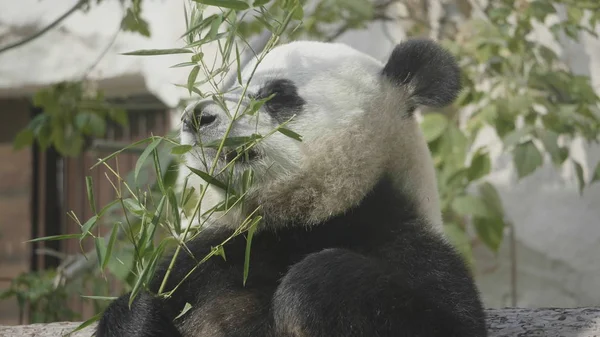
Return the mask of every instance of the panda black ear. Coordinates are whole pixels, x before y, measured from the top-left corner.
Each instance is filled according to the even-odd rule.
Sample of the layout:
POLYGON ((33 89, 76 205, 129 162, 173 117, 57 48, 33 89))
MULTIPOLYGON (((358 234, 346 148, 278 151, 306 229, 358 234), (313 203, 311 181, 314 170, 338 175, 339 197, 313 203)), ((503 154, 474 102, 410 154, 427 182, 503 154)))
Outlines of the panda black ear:
POLYGON ((434 41, 421 39, 413 39, 401 43, 396 46, 382 72, 384 76, 397 85, 406 86, 410 93, 415 105, 422 105, 434 107, 441 107, 450 104, 457 96, 461 89, 460 80, 460 70, 454 57, 434 41))

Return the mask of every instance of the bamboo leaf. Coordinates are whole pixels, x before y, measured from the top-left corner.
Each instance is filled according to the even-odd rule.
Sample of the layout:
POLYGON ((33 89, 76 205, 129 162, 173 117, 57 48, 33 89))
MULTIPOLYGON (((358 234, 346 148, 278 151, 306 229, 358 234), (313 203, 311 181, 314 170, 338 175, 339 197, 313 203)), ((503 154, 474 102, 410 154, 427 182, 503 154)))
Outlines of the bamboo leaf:
POLYGON ((79 331, 89 326, 100 319, 103 313, 104 312, 100 312, 93 316, 89 319, 80 324, 78 327, 71 332, 72 333, 79 331))
POLYGON ((193 147, 190 145, 180 145, 176 146, 171 149, 171 153, 177 155, 181 155, 186 153, 190 151, 193 147))
POLYGON ((134 176, 135 181, 137 181, 137 178, 142 167, 144 163, 148 157, 155 149, 160 143, 162 139, 163 138, 158 138, 153 141, 142 153, 138 159, 136 163, 135 171, 134 176))
POLYGON ((51 241, 64 240, 69 239, 80 238, 82 234, 65 234, 61 235, 47 236, 45 237, 37 238, 26 241, 27 242, 32 242, 51 241))
POLYGON ((114 223, 110 238, 108 244, 106 248, 106 251, 104 259, 102 263, 102 269, 104 270, 106 267, 111 256, 115 241, 116 241, 118 230, 118 223, 114 223))
POLYGON ((88 219, 84 225, 82 227, 82 234, 81 239, 85 238, 88 234, 92 234, 90 232, 97 223, 97 221, 99 218, 99 216, 98 215, 94 215, 89 219, 88 219))
POLYGON ((224 190, 227 190, 228 188, 226 184, 213 177, 207 173, 204 172, 200 170, 187 166, 188 169, 192 172, 197 175, 205 181, 210 184, 220 188, 224 190))
POLYGON ((106 248, 104 244, 104 241, 102 237, 95 237, 94 239, 97 256, 98 265, 101 269, 104 258, 106 255, 106 248))
POLYGON ((191 304, 186 302, 186 303, 183 309, 178 316, 177 316, 173 319, 176 320, 186 314, 192 307, 192 305, 191 304))
POLYGON ((247 2, 236 0, 194 0, 194 1, 202 4, 214 6, 218 7, 227 8, 238 10, 245 10, 249 8, 250 7, 247 2))
POLYGON ((187 88, 188 90, 190 95, 191 95, 192 89, 194 86, 194 84, 198 75, 200 68, 199 66, 195 66, 190 73, 188 77, 187 84, 187 88))
POLYGON ((302 136, 286 128, 281 127, 277 129, 277 131, 289 137, 299 141, 302 141, 302 136))
POLYGON ((254 233, 255 233, 257 224, 259 223, 262 218, 262 217, 258 216, 249 227, 247 236, 246 241, 245 258, 244 262, 243 277, 243 285, 245 286, 249 273, 250 255, 251 249, 251 245, 254 233))
POLYGON ((90 207, 92 211, 92 213, 96 214, 96 208, 94 195, 93 190, 93 184, 92 177, 90 176, 86 176, 85 178, 87 195, 90 207))
POLYGON ((175 54, 189 53, 193 53, 194 52, 188 49, 147 49, 145 50, 140 50, 124 53, 122 55, 144 56, 168 55, 175 54))

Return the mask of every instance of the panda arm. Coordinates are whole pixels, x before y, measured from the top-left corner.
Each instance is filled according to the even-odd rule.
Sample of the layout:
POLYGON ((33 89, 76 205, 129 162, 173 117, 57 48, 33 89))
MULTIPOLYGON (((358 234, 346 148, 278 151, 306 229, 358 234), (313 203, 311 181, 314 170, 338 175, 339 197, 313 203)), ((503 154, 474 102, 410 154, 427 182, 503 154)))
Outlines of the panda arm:
POLYGON ((327 336, 331 337, 370 336, 434 336, 457 337, 485 337, 484 312, 478 301, 478 294, 469 280, 468 273, 459 255, 448 245, 434 237, 415 229, 413 233, 403 232, 404 238, 398 241, 396 246, 383 247, 384 251, 374 254, 364 254, 349 250, 337 248, 327 249, 311 254, 291 267, 278 287, 273 300, 273 308, 276 336, 327 336))

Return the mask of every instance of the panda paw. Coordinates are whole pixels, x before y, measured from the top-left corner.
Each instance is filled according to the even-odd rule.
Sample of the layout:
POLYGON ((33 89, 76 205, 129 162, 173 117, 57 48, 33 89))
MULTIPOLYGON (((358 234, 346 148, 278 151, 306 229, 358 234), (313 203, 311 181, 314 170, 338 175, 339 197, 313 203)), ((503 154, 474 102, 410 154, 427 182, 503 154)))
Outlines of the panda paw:
POLYGON ((171 319, 164 310, 164 304, 160 299, 153 297, 147 293, 140 293, 129 308, 129 294, 125 294, 111 303, 104 313, 98 324, 95 337, 119 337, 123 336, 134 337, 160 337, 164 336, 183 337, 173 324, 171 319))

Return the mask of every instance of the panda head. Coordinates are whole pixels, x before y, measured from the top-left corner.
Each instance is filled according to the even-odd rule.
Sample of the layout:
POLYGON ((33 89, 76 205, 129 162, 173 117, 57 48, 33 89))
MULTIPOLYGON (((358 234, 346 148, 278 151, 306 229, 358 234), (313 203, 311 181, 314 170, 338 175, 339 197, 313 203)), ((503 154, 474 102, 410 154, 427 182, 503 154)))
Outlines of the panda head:
MULTIPOLYGON (((357 205, 384 175, 390 177, 398 191, 415 203, 418 213, 434 225, 441 223, 436 181, 430 154, 413 112, 419 106, 442 107, 452 102, 460 90, 459 70, 453 57, 435 43, 427 40, 409 40, 398 45, 385 64, 344 44, 301 41, 275 47, 256 67, 256 61, 250 62, 242 71, 242 83, 250 83, 245 92, 240 88, 226 91, 222 100, 207 99, 191 104, 184 113, 181 135, 181 143, 195 146, 186 156, 186 165, 206 172, 212 167, 215 149, 199 146, 223 138, 230 124, 229 137, 247 137, 255 134, 268 135, 231 165, 219 178, 239 187, 242 183, 243 172, 251 168, 256 178, 245 204, 253 206, 247 209, 240 207, 226 216, 211 215, 217 223, 228 223, 236 226, 249 209, 259 204, 270 225, 302 224, 311 225, 320 223, 357 205), (271 97, 254 115, 238 115, 234 123, 230 123, 236 111, 243 111, 251 96, 256 99, 271 97), (285 128, 302 136, 301 142, 273 129, 285 121, 285 128)), ((222 201, 226 194, 219 188, 210 186, 201 208, 207 209, 222 201)), ((227 147, 216 163, 216 173, 225 167, 236 153, 227 147)))

